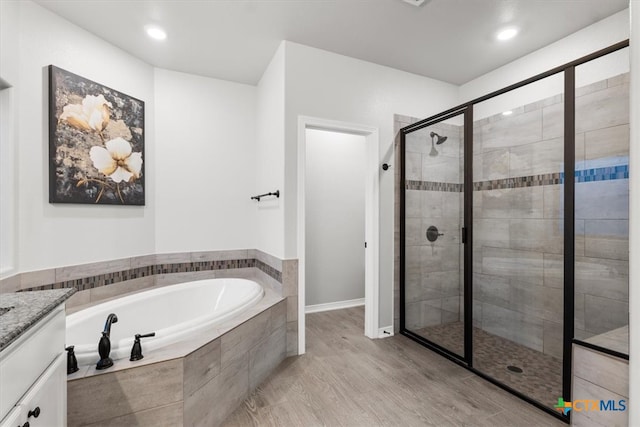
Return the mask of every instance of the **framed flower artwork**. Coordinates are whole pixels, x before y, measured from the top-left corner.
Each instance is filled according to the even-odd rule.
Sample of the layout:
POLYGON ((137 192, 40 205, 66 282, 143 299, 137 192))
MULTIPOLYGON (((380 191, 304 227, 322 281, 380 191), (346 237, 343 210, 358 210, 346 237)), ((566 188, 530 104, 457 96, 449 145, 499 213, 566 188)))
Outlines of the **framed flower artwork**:
POLYGON ((115 90, 54 66, 49 65, 49 203, 62 203, 132 205, 145 205, 144 145, 145 136, 144 121, 144 102, 115 90))

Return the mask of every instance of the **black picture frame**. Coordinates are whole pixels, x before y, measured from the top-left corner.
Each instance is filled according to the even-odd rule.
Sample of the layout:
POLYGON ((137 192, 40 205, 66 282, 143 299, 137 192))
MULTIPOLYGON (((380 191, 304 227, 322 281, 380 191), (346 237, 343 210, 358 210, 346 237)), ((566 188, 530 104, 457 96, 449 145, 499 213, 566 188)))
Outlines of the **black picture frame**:
POLYGON ((143 101, 50 64, 49 68, 49 203, 126 205, 145 206, 145 124, 145 106, 143 101))

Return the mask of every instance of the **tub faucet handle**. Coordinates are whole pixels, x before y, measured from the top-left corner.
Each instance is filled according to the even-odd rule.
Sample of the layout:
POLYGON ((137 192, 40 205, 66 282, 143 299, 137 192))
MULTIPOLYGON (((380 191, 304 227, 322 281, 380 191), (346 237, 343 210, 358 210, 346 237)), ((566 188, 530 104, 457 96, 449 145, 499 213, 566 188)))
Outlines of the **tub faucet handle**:
POLYGON ((74 346, 69 346, 64 349, 67 351, 67 375, 77 372, 79 370, 77 360, 74 351, 74 346))
POLYGON ((153 337, 155 336, 155 332, 146 334, 136 334, 133 346, 131 352, 130 361, 136 361, 141 359, 144 357, 142 353, 141 343, 140 338, 153 337))

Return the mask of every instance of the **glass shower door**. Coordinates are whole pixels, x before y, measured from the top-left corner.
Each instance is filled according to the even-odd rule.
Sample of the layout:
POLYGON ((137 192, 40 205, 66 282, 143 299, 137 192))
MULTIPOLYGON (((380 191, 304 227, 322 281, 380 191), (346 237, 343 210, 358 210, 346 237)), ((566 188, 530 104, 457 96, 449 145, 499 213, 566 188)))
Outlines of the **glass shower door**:
POLYGON ((463 248, 461 237, 464 215, 463 191, 464 173, 463 114, 459 114, 404 134, 403 159, 404 228, 401 232, 401 246, 404 251, 403 279, 404 305, 404 329, 418 338, 458 358, 464 358, 463 267, 463 248))
POLYGON ((563 395, 563 363, 564 209, 564 175, 565 169, 564 146, 564 75, 561 73, 474 105, 473 176, 473 289, 473 347, 472 362, 474 368, 527 397, 551 409, 563 395))

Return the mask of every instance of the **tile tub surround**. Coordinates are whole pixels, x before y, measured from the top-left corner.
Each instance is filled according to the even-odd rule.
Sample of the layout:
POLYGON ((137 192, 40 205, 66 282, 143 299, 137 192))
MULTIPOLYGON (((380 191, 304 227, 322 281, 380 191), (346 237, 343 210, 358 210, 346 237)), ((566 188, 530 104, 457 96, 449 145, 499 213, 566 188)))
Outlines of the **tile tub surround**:
MULTIPOLYGON (((562 105, 564 96, 559 95, 514 110, 514 114, 507 117, 498 114, 474 122, 474 253, 473 266, 475 326, 556 357, 561 356, 561 336, 556 332, 562 323, 563 250, 564 246, 562 105)), ((628 117, 628 75, 624 74, 577 90, 576 107, 576 268, 575 319, 576 337, 582 339, 627 325, 628 319, 628 160, 629 140, 628 117)), ((415 179, 407 183, 407 212, 426 206, 410 193, 428 194, 430 190, 452 191, 453 188, 415 179)), ((413 123, 416 119, 396 116, 396 130, 413 123)), ((421 321, 433 321, 436 316, 422 316, 421 321)), ((399 198, 396 198, 396 217, 399 222, 399 198)), ((423 304, 424 308, 434 311, 433 304, 423 304)), ((395 280, 399 280, 397 255, 395 280)), ((437 205, 428 212, 439 212, 437 205)))
POLYGON ((75 293, 75 288, 66 289, 5 294, 0 295, 0 351, 4 350, 23 333, 53 310, 54 308, 63 303, 75 293))
POLYGON ((115 361, 114 367, 104 371, 96 371, 94 367, 84 367, 76 373, 68 377, 68 426, 96 423, 102 425, 157 425, 161 423, 173 425, 218 425, 286 358, 286 338, 287 332, 286 301, 270 289, 266 289, 266 294, 261 302, 246 313, 219 326, 206 333, 161 350, 146 354, 144 359, 136 362, 125 360, 115 361), (101 399, 96 399, 96 390, 100 390, 101 399))
MULTIPOLYGON (((242 258, 203 260, 199 253, 156 255, 156 264, 135 266, 138 258, 81 265, 33 272, 21 273, 20 278, 21 287, 15 291, 28 291, 69 288, 73 287, 80 291, 86 290, 141 278, 170 274, 225 270, 231 270, 249 268, 256 268, 272 278, 278 283, 282 283, 282 275, 281 270, 275 268, 259 259, 246 257, 247 251, 242 251, 246 255, 242 258), (113 265, 118 265, 118 270, 112 269, 113 265)), ((244 254, 231 254, 236 256, 244 254)))
MULTIPOLYGON (((297 306, 297 260, 283 260, 256 249, 192 252, 164 254, 155 254, 115 260, 22 273, 6 278, 0 279, 0 294, 23 291, 74 288, 79 291, 67 304, 67 308, 114 297, 123 294, 155 286, 161 286, 199 279, 223 277, 259 278, 270 287, 287 298, 289 307, 297 306)), ((297 320, 297 313, 292 313, 290 321, 297 320)))
POLYGON ((241 250, 211 251, 163 254, 155 254, 116 260, 23 273, 0 280, 0 294, 35 289, 74 288, 79 290, 66 304, 67 312, 123 295, 157 286, 164 286, 189 281, 212 278, 235 277, 253 279, 270 288, 286 299, 287 309, 287 356, 298 355, 298 315, 297 311, 298 297, 298 261, 294 259, 283 260, 256 249, 245 249, 241 250))

